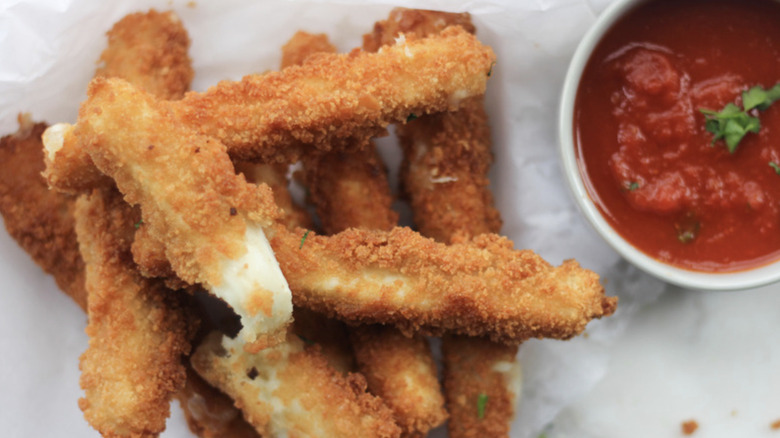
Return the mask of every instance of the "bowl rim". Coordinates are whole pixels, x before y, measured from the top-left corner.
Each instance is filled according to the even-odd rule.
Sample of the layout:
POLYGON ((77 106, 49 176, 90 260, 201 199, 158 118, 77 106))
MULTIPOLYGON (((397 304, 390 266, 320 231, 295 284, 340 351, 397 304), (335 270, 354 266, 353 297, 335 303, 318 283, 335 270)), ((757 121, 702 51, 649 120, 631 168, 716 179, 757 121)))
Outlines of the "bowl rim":
POLYGON ((624 258, 643 271, 669 283, 686 288, 721 291, 753 288, 769 284, 780 280, 780 260, 745 270, 729 272, 705 272, 689 270, 662 262, 649 256, 635 247, 622 237, 605 219, 589 195, 584 183, 575 151, 573 118, 574 114, 574 106, 581 76, 592 52, 607 30, 626 13, 640 4, 650 0, 616 0, 602 12, 580 41, 570 62, 564 80, 558 108, 558 124, 557 128, 559 153, 564 173, 570 190, 580 210, 590 224, 606 242, 624 258))

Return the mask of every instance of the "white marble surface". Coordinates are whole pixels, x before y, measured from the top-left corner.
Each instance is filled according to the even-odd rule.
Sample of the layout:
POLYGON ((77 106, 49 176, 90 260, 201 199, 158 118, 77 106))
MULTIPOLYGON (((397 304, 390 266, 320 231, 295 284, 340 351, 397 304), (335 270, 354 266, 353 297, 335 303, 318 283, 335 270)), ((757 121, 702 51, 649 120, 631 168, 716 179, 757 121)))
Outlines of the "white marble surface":
MULTIPOLYGON (((177 9, 193 38, 192 54, 197 73, 193 88, 202 89, 216 81, 277 67, 280 45, 297 29, 328 33, 343 51, 360 44, 360 36, 393 5, 470 10, 482 40, 495 47, 499 59, 487 96, 497 159, 492 174, 497 204, 505 216, 504 232, 520 246, 533 249, 555 264, 572 257, 601 274, 609 293, 621 297, 616 316, 590 324, 585 336, 566 342, 533 340, 521 348, 525 384, 512 437, 660 437, 681 437, 680 422, 695 418, 701 426, 694 437, 780 437, 768 425, 780 417, 780 342, 775 340, 780 329, 780 286, 729 294, 676 290, 626 264, 588 227, 570 199, 556 157, 555 122, 558 93, 570 57, 578 41, 609 0, 512 0, 286 1, 200 1, 192 8, 184 1, 101 2, 86 0, 0 0, 0 134, 15 130, 15 113, 29 110, 37 120, 72 121, 104 41, 101 34, 125 13, 151 7, 177 9)), ((0 363, 0 427, 6 437, 70 437, 95 436, 78 411, 78 355, 86 348, 85 317, 4 233, 0 233, 0 298, 0 348, 5 354, 0 363)), ((177 406, 164 437, 190 437, 177 406)), ((396 155, 389 140, 386 155, 396 155)))

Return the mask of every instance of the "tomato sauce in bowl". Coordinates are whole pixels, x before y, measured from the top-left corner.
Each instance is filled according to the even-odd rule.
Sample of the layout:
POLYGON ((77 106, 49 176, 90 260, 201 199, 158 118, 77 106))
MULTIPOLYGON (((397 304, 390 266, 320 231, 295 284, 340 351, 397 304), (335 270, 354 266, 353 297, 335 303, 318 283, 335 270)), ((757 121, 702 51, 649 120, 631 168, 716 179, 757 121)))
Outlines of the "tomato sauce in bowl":
POLYGON ((761 131, 746 135, 732 154, 721 140, 714 143, 701 108, 719 111, 729 103, 741 104, 741 93, 757 84, 769 89, 780 81, 780 3, 772 0, 657 0, 640 4, 615 23, 597 45, 585 67, 576 96, 573 120, 577 161, 589 195, 610 225, 632 245, 657 260, 690 270, 709 272, 732 272, 757 267, 780 258, 780 176, 771 163, 780 166, 780 100, 759 114, 761 131))

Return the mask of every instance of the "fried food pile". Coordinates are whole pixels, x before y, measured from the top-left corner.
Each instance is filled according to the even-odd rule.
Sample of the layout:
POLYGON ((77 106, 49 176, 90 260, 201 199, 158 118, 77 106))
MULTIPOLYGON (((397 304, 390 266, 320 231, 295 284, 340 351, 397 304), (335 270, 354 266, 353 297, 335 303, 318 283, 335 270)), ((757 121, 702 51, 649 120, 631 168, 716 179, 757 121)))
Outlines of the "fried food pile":
POLYGON ((187 92, 193 75, 187 31, 173 12, 131 13, 114 26, 76 123, 47 126, 20 115, 20 131, 0 139, 0 211, 10 234, 88 314, 89 346, 81 358, 83 398, 78 402, 88 422, 104 436, 156 436, 164 430, 172 398, 179 398, 192 432, 202 437, 419 437, 448 420, 450 437, 507 436, 519 390, 518 345, 530 337, 568 339, 582 332, 589 320, 613 314, 617 299, 606 297, 597 275, 568 260, 556 268, 529 250, 515 250, 511 241, 497 234, 502 223, 488 188, 487 172, 493 158, 483 96, 496 59, 491 49, 478 41, 469 15, 397 9, 364 37, 364 47, 339 55, 325 36, 298 32, 282 49, 282 69, 219 83, 204 92, 187 92), (385 134, 394 123, 403 149, 402 184, 420 233, 398 225, 386 168, 371 138, 385 134), (313 216, 289 194, 290 164, 301 163, 293 178, 307 187, 313 216), (444 391, 428 343, 430 336, 443 336, 444 391))

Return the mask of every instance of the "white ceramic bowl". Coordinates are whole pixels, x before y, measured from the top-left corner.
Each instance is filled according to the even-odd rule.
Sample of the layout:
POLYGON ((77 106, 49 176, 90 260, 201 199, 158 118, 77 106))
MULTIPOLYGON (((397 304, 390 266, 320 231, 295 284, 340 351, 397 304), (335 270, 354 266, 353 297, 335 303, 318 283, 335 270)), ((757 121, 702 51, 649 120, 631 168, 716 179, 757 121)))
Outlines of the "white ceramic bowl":
POLYGON ((780 261, 745 271, 718 273, 709 273, 682 269, 655 259, 645 254, 627 241, 607 222, 591 199, 585 187, 578 164, 575 151, 573 126, 574 104, 581 76, 591 54, 605 33, 617 21, 637 5, 651 0, 615 0, 598 18, 579 44, 568 69, 564 82, 559 109, 558 132, 559 145, 563 168, 571 190, 578 205, 589 222, 604 239, 619 253, 630 262, 644 271, 672 284, 688 288, 707 290, 732 290, 752 288, 768 284, 780 280, 780 261))

